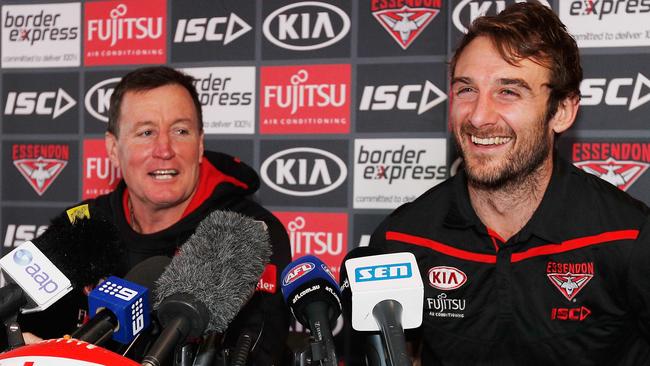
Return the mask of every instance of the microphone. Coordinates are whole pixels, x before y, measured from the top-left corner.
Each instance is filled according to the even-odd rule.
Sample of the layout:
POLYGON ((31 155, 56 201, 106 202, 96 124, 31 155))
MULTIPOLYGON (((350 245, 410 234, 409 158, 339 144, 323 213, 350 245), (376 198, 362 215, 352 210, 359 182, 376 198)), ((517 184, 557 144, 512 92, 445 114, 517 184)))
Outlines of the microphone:
POLYGON ((270 261, 271 249, 268 234, 262 223, 233 212, 214 211, 199 224, 195 232, 180 249, 179 254, 172 259, 171 263, 156 282, 154 307, 157 311, 158 318, 164 329, 141 363, 146 366, 159 366, 176 346, 183 343, 187 337, 198 337, 205 331, 224 332, 231 321, 252 295, 266 264, 270 261))
POLYGON ((350 259, 345 262, 345 266, 352 295, 352 325, 355 330, 362 331, 380 331, 388 354, 389 365, 412 365, 406 351, 406 347, 403 329, 416 328, 422 324, 422 305, 424 296, 423 285, 414 255, 406 252, 399 253, 376 255, 350 259))
POLYGON ((340 290, 333 275, 327 266, 315 256, 308 255, 300 258, 289 264, 282 273, 282 282, 281 290, 286 302, 294 316, 298 321, 309 329, 314 339, 312 346, 312 361, 321 361, 321 364, 334 366, 338 364, 331 327, 341 313, 340 290))
POLYGON ((353 364, 364 363, 369 366, 386 366, 386 360, 388 357, 379 332, 366 333, 364 338, 358 336, 355 331, 351 329, 352 309, 352 294, 348 278, 348 274, 344 263, 353 258, 364 257, 387 253, 375 247, 364 246, 355 248, 346 254, 341 264, 339 277, 340 277, 341 298, 345 328, 345 353, 346 361, 353 364), (358 350, 363 348, 364 352, 358 350))
POLYGON ((91 320, 72 334, 73 338, 90 343, 101 345, 112 335, 112 339, 123 344, 128 344, 144 329, 150 325, 149 289, 123 279, 111 276, 88 294, 89 314, 95 314, 91 320))
POLYGON ((116 271, 118 263, 115 259, 121 250, 116 229, 113 224, 94 211, 92 218, 88 210, 86 217, 69 217, 59 216, 52 220, 47 230, 40 236, 32 241, 25 242, 0 259, 0 266, 16 285, 20 286, 24 296, 16 300, 16 289, 15 285, 0 288, 0 299, 9 293, 13 293, 13 301, 3 303, 0 313, 5 314, 15 313, 19 310, 25 314, 45 310, 73 289, 97 284, 100 279, 116 271))
POLYGON ((89 321, 72 333, 71 337, 88 343, 102 345, 111 335, 113 340, 123 344, 130 344, 139 333, 150 325, 150 298, 148 289, 153 287, 154 281, 158 279, 166 267, 171 262, 171 258, 164 256, 153 256, 139 263, 128 272, 124 280, 113 276, 89 293, 88 297, 89 309, 89 314, 95 314, 89 321), (131 316, 138 314, 137 320, 131 316), (108 291, 111 287, 115 291, 108 291))

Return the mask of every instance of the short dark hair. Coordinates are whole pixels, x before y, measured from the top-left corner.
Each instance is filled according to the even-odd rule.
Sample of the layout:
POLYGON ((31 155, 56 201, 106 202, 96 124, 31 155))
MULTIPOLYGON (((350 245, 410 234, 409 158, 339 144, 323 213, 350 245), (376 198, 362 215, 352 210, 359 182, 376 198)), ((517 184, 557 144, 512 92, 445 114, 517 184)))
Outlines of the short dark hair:
POLYGON ((197 91, 194 85, 195 79, 188 75, 172 68, 165 66, 150 66, 136 69, 126 74, 116 86, 110 98, 110 105, 108 115, 108 122, 107 131, 117 137, 119 132, 119 119, 122 100, 125 94, 130 91, 136 92, 145 91, 168 85, 179 85, 186 89, 190 95, 195 106, 198 120, 199 131, 203 131, 203 125, 202 110, 197 91))
POLYGON ((527 58, 550 70, 550 78, 548 86, 551 90, 546 113, 548 119, 555 115, 559 102, 568 97, 580 97, 580 85, 583 75, 580 60, 579 49, 575 41, 557 15, 549 8, 536 1, 512 4, 496 16, 485 16, 477 18, 471 25, 468 32, 461 41, 450 63, 450 72, 453 79, 457 62, 466 46, 477 37, 484 36, 490 38, 504 60, 512 65, 517 65, 520 60, 527 58))

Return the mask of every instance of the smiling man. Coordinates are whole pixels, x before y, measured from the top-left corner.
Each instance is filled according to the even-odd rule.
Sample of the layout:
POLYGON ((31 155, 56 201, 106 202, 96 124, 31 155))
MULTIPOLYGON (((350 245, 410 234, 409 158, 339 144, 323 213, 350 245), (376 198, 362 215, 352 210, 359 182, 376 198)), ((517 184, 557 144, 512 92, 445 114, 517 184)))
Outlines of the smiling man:
MULTIPOLYGON (((271 213, 249 198, 259 187, 259 179, 254 170, 235 158, 225 154, 204 150, 201 105, 191 77, 166 66, 153 66, 135 70, 124 76, 113 92, 109 112, 109 121, 105 138, 108 155, 112 163, 121 170, 123 179, 113 192, 84 202, 92 215, 97 211, 110 218, 117 228, 124 253, 116 253, 116 258, 122 269, 118 276, 123 276, 138 263, 153 256, 173 256, 181 245, 192 235, 200 222, 214 210, 233 211, 266 223, 273 253, 261 280, 268 285, 259 288, 229 326, 222 345, 227 348, 232 347, 244 329, 258 336, 249 357, 249 364, 262 365, 278 364, 283 351, 289 324, 289 314, 279 290, 279 275, 291 259, 289 240, 283 226, 271 213)), ((45 338, 58 337, 74 330, 79 306, 85 307, 87 300, 77 292, 78 306, 74 307, 74 297, 55 305, 53 310, 20 320, 23 328, 45 338), (65 317, 72 310, 75 316, 65 317)))
POLYGON ((559 135, 571 127, 578 112, 582 74, 577 45, 553 11, 535 2, 513 4, 498 15, 478 18, 462 40, 450 64, 451 79, 449 125, 464 163, 463 171, 392 213, 374 233, 370 244, 388 251, 408 251, 415 254, 425 285, 424 318, 422 326, 409 337, 417 344, 422 365, 635 365, 650 363, 650 304, 650 228, 648 207, 603 180, 583 172, 558 157, 554 145, 559 135))

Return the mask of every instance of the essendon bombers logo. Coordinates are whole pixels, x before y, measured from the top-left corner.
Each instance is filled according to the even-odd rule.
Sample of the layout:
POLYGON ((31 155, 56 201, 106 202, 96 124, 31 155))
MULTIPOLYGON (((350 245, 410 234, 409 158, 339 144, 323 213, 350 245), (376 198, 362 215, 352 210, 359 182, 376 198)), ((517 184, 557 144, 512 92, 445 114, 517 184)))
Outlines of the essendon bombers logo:
POLYGON ((39 196, 42 196, 67 165, 69 158, 69 146, 65 144, 14 144, 12 147, 12 157, 14 165, 33 188, 39 196))
POLYGON ((547 276, 552 284, 560 291, 565 298, 570 301, 574 299, 594 276, 594 266, 592 262, 586 263, 563 263, 549 262, 547 265, 547 276))
POLYGON ((610 157, 606 160, 590 160, 573 163, 578 167, 587 172, 593 174, 625 191, 647 170, 650 164, 636 161, 619 161, 610 157))
POLYGON ((63 160, 39 157, 35 159, 25 159, 15 160, 14 164, 19 171, 34 189, 40 197, 41 197, 65 167, 67 165, 67 161, 63 160))
POLYGON ((371 8, 373 15, 384 28, 401 47, 406 50, 436 16, 440 12, 441 0, 433 0, 431 1, 421 1, 422 7, 414 7, 404 6, 400 8, 379 5, 375 1, 371 8))

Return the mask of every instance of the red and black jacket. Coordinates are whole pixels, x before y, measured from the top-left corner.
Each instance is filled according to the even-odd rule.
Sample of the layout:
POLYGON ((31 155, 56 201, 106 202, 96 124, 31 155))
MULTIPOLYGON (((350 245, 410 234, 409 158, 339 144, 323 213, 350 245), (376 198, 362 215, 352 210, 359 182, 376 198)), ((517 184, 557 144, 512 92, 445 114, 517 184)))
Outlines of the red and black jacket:
MULTIPOLYGON (((172 226, 157 233, 141 234, 133 230, 128 221, 129 215, 126 203, 126 186, 123 180, 113 192, 85 202, 89 204, 92 216, 93 210, 100 210, 104 216, 110 217, 118 230, 124 253, 115 257, 121 269, 117 276, 124 276, 133 266, 150 257, 162 255, 173 256, 177 250, 194 232, 199 223, 214 210, 233 211, 263 221, 267 224, 272 247, 271 259, 263 278, 268 286, 258 290, 230 324, 223 341, 224 347, 232 348, 243 329, 247 329, 261 335, 249 360, 250 365, 270 365, 282 356, 289 327, 289 313, 281 294, 279 278, 283 269, 291 260, 289 238, 282 224, 273 214, 249 198, 259 188, 259 178, 252 168, 232 157, 221 153, 205 151, 199 178, 199 187, 182 218, 172 226)), ((87 309, 87 298, 79 291, 73 291, 46 311, 23 317, 20 321, 23 331, 30 331, 44 338, 56 338, 73 331, 77 325, 79 309, 87 309)))
POLYGON ((422 365, 631 365, 650 364, 650 225, 648 207, 601 179, 581 171, 566 162, 556 159, 551 180, 540 205, 528 223, 516 234, 505 242, 480 221, 470 203, 465 174, 461 173, 433 188, 414 201, 399 208, 382 223, 373 235, 370 245, 393 251, 410 251, 417 257, 425 289, 423 324, 415 334, 422 344, 422 365))

